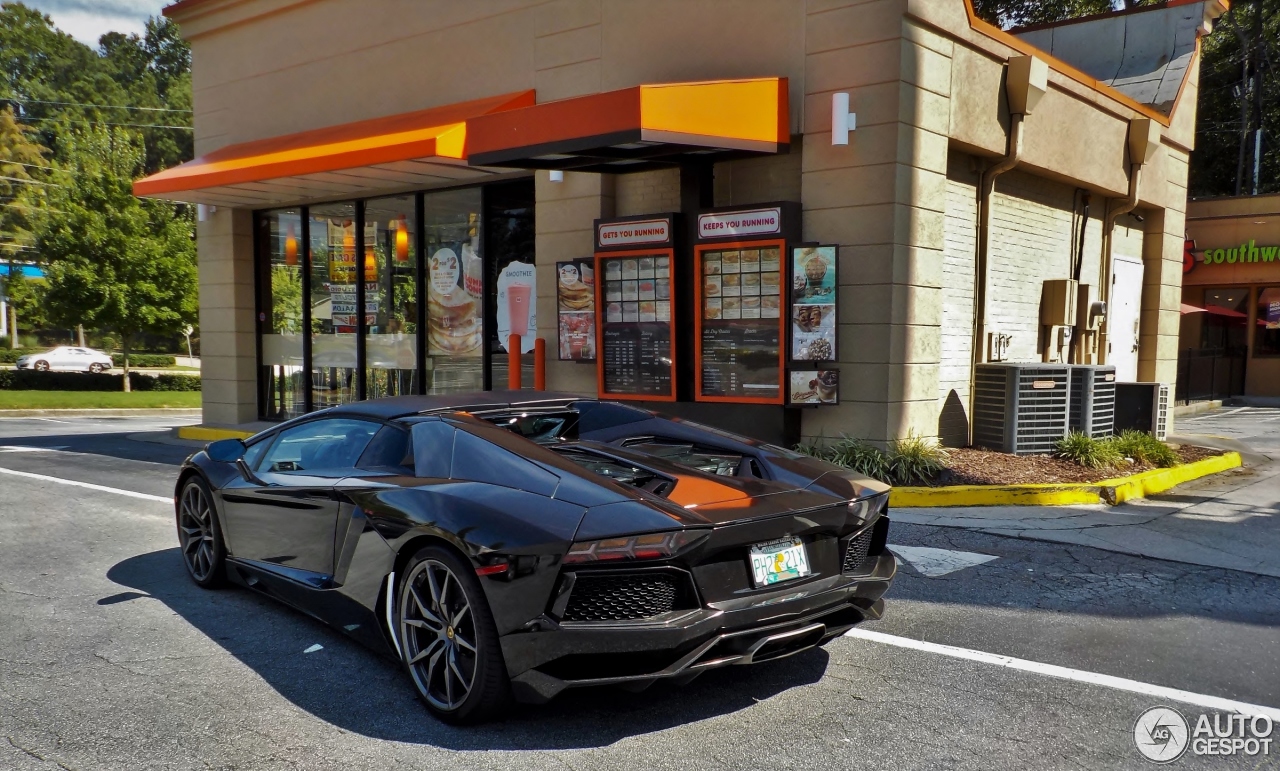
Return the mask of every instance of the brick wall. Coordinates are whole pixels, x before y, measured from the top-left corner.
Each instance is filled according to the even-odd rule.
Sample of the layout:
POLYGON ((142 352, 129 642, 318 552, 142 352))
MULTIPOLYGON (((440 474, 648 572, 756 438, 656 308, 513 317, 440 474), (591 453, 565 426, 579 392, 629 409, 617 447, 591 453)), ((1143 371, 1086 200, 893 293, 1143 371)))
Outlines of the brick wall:
POLYGON ((801 201, 802 153, 800 143, 796 142, 787 154, 739 160, 715 164, 714 199, 716 207, 754 204, 777 201, 801 201))
POLYGON ((644 214, 680 211, 680 173, 678 168, 651 171, 618 175, 615 182, 616 196, 616 212, 618 217, 644 214))

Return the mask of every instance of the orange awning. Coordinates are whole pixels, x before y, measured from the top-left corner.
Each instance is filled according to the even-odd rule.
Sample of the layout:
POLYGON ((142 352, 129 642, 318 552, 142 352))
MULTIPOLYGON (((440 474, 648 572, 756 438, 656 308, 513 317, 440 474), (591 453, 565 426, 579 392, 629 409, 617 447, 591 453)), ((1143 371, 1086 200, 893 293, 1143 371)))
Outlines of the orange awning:
POLYGON ((531 90, 228 146, 133 183, 137 196, 234 206, 262 206, 322 197, 363 196, 418 187, 429 187, 476 179, 496 172, 468 167, 465 163, 469 141, 468 119, 535 104, 535 93, 531 90))
POLYGON ((790 141, 788 82, 786 78, 755 79, 648 85, 545 103, 481 116, 468 121, 468 162, 476 166, 586 170, 618 173, 674 164, 693 156, 708 156, 717 161, 740 156, 786 152, 790 141))

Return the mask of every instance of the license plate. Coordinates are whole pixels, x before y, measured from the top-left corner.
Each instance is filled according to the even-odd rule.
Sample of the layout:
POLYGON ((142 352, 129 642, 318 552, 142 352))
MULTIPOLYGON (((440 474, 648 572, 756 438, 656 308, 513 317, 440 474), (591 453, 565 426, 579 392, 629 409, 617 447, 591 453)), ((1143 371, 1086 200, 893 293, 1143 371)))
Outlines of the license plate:
POLYGON ((755 585, 759 587, 810 575, 812 573, 803 543, 799 538, 788 538, 752 546, 749 553, 749 560, 755 585))

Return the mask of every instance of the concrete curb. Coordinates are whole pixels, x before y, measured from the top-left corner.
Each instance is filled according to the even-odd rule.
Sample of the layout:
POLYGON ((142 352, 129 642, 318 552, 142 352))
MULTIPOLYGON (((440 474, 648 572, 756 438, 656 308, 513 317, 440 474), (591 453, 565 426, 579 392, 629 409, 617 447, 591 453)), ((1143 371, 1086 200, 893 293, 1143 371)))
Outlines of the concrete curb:
POLYGON ((11 417, 147 417, 153 416, 176 417, 199 417, 202 413, 201 408, 122 408, 118 409, 0 409, 0 418, 11 417))
POLYGON ((890 494, 890 506, 897 508, 1051 505, 1114 504, 1165 491, 1179 484, 1240 466, 1242 462, 1239 452, 1230 452, 1172 468, 1152 470, 1126 477, 1085 484, 1037 484, 998 486, 893 487, 890 494))
POLYGON ((254 435, 254 432, 225 428, 221 428, 199 425, 193 426, 182 426, 175 429, 177 439, 207 442, 233 438, 244 439, 254 435))

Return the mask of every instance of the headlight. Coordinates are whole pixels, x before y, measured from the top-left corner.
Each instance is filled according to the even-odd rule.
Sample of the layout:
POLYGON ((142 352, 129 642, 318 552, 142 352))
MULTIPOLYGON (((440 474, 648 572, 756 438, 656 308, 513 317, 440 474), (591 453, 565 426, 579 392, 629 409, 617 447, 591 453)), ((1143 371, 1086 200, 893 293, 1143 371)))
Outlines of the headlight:
POLYGON ((706 530, 684 530, 673 532, 646 534, 574 543, 564 558, 563 562, 575 564, 623 560, 641 560, 670 558, 708 535, 706 530))

